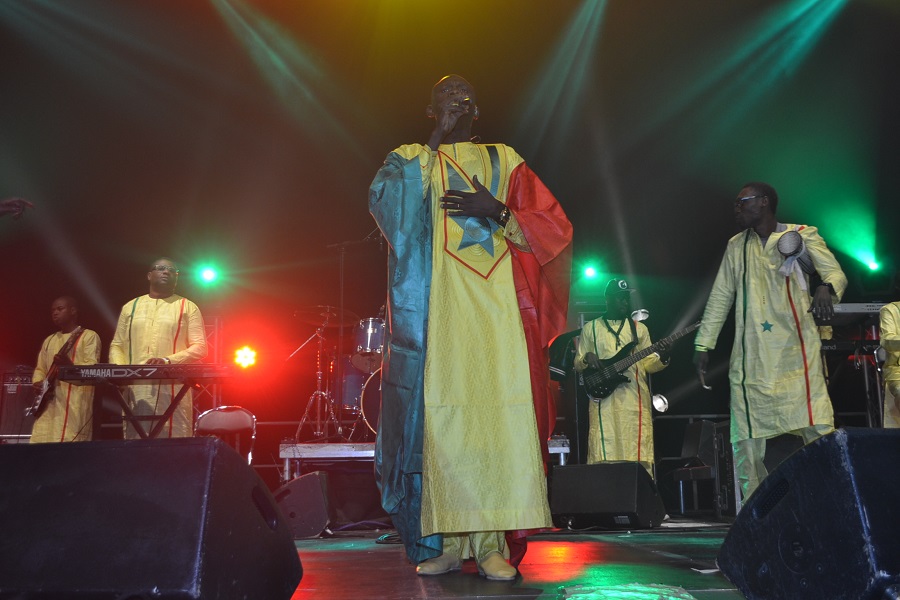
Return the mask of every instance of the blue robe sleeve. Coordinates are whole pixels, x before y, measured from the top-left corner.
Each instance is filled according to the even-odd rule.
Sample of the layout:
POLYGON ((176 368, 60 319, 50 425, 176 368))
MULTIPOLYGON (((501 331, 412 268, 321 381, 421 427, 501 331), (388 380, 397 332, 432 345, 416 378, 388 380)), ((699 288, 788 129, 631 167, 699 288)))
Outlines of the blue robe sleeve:
POLYGON ((423 168, 419 155, 430 150, 426 147, 406 146, 390 154, 370 186, 369 208, 389 246, 387 323, 382 374, 382 404, 375 450, 375 473, 385 511, 389 514, 403 541, 409 558, 416 563, 440 555, 442 550, 442 536, 434 535, 423 538, 421 532, 422 460, 424 428, 424 364, 431 272, 432 225, 429 189, 423 181, 423 168))

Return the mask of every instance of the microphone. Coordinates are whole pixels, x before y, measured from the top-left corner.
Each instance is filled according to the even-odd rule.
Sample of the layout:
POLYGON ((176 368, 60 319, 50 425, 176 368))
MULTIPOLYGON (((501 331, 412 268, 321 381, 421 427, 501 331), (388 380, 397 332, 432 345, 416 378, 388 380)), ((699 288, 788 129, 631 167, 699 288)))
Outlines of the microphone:
POLYGON ((465 97, 460 100, 453 103, 452 106, 465 109, 468 114, 471 107, 472 101, 470 97, 465 97))

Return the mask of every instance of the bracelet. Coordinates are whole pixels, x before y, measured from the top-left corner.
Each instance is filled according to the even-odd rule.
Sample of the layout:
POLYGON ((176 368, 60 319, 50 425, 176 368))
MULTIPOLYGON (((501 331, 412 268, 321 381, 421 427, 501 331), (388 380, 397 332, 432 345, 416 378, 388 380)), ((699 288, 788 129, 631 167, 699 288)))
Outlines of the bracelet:
POLYGON ((166 365, 171 364, 171 360, 167 357, 164 357, 163 359, 165 362, 166 365))
POLYGON ((835 294, 835 292, 834 288, 832 284, 827 282, 821 282, 818 287, 827 287, 830 291, 831 294, 835 294))
POLYGON ((511 213, 510 209, 505 205, 499 216, 494 219, 501 227, 505 227, 511 217, 511 213))

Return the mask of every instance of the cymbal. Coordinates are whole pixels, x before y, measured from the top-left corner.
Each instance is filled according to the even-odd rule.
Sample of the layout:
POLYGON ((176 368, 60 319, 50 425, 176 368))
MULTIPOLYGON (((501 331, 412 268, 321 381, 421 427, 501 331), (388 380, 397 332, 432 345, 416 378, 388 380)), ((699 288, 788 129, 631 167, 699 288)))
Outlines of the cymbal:
POLYGON ((359 316, 352 312, 346 309, 342 311, 337 307, 326 305, 300 307, 294 311, 294 318, 304 323, 324 327, 336 327, 354 325, 358 324, 360 320, 359 316))

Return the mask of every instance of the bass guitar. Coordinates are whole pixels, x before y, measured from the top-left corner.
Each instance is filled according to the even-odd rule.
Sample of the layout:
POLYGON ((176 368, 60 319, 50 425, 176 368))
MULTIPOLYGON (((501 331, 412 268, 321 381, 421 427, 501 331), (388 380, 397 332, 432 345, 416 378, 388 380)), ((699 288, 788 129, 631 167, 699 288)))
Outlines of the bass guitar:
POLYGON ((657 351, 662 347, 679 339, 699 328, 701 322, 697 322, 687 327, 682 329, 636 353, 630 354, 637 342, 633 340, 624 346, 620 352, 610 359, 600 361, 601 365, 599 369, 588 367, 581 373, 581 381, 592 398, 601 399, 608 397, 618 386, 629 381, 622 373, 631 366, 644 358, 657 351))
POLYGON ((47 376, 42 382, 40 390, 36 390, 34 400, 31 406, 25 409, 25 416, 28 417, 34 416, 36 418, 42 415, 54 396, 58 372, 58 367, 56 357, 66 357, 71 351, 83 331, 83 326, 77 326, 72 332, 67 340, 55 356, 53 362, 48 371, 47 376))

